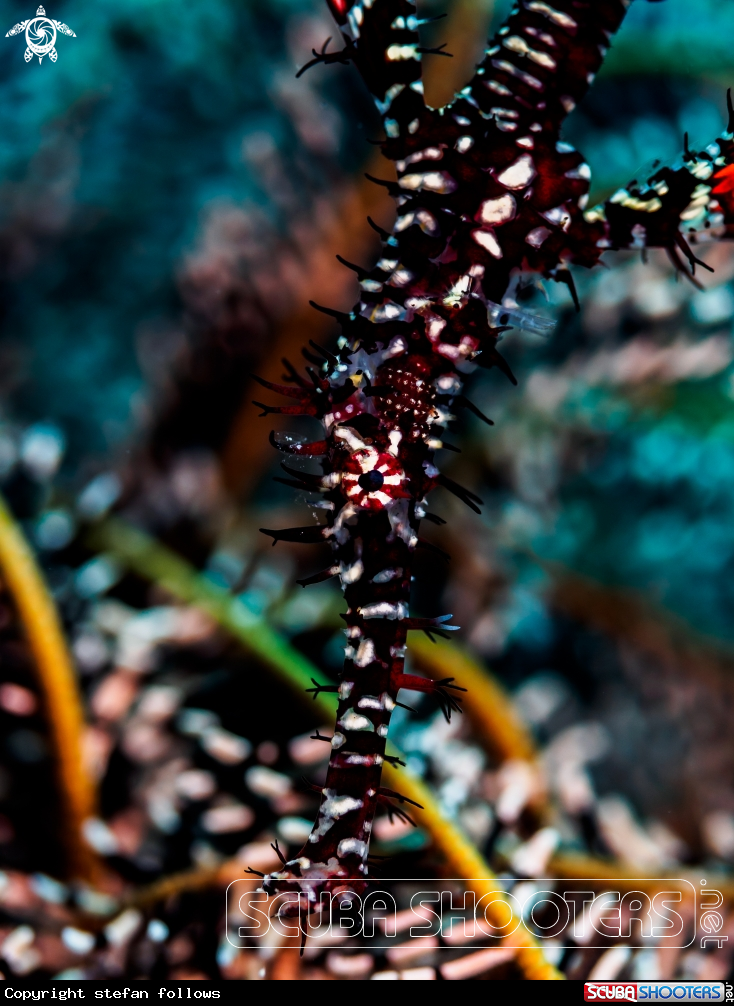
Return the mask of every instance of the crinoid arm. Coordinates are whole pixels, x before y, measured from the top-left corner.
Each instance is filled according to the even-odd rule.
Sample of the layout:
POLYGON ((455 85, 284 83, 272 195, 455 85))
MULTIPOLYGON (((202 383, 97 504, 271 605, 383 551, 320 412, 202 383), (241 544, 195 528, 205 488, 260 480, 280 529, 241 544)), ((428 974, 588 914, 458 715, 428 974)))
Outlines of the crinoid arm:
MULTIPOLYGON (((661 248, 666 250, 676 269, 696 283, 696 266, 712 272, 711 267, 693 252, 693 248, 706 246, 719 239, 731 239, 734 234, 734 123, 730 112, 730 120, 725 132, 701 151, 690 151, 686 135, 683 150, 678 157, 665 164, 660 164, 645 178, 631 182, 600 205, 586 212, 585 217, 594 226, 604 226, 604 235, 599 241, 608 248, 661 248)), ((730 93, 726 98, 731 108, 730 93)))

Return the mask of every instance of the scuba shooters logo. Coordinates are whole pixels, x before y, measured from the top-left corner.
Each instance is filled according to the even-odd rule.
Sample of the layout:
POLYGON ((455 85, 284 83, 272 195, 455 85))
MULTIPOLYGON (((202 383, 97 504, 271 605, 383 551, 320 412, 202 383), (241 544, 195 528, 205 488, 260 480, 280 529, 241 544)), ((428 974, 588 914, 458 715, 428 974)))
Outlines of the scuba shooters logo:
POLYGON ((298 891, 283 891, 272 897, 252 880, 233 880, 227 891, 227 940, 232 946, 244 949, 254 948, 272 932, 281 941, 298 945, 303 941, 323 949, 342 947, 347 939, 354 948, 388 950, 408 938, 417 946, 424 939, 441 940, 446 946, 456 942, 459 933, 475 947, 495 947, 522 926, 539 942, 552 941, 554 948, 582 946, 607 950, 612 939, 632 949, 647 947, 652 939, 657 945, 680 948, 690 946, 695 938, 679 910, 684 901, 690 904, 696 897, 695 887, 686 879, 665 879, 667 889, 644 892, 645 880, 624 880, 616 890, 609 890, 608 881, 569 878, 537 880, 530 886, 513 880, 497 883, 497 889, 477 897, 483 881, 394 879, 386 880, 363 879, 358 894, 347 884, 330 891, 321 891, 305 911, 298 891))
POLYGON ((35 17, 16 24, 6 33, 6 37, 17 35, 24 31, 27 47, 24 56, 26 62, 30 62, 34 55, 38 56, 40 62, 46 54, 52 62, 56 62, 58 56, 55 46, 58 32, 72 37, 76 37, 75 33, 65 24, 48 17, 43 6, 39 6, 35 17))
POLYGON ((585 1001, 619 1000, 734 1001, 733 988, 715 979, 724 972, 729 942, 723 895, 701 879, 699 890, 686 878, 617 878, 610 889, 609 878, 544 878, 531 881, 497 877, 488 891, 486 881, 459 879, 362 879, 359 894, 348 881, 304 905, 299 889, 270 895, 253 878, 233 880, 226 891, 226 940, 232 947, 252 952, 264 945, 307 947, 310 952, 331 949, 352 951, 420 954, 424 948, 453 950, 471 943, 472 952, 517 943, 524 931, 558 962, 564 950, 599 950, 584 986, 585 1001), (646 957, 634 951, 698 948, 717 968, 709 980, 657 981, 646 965, 646 957))
POLYGON ((584 985, 584 1001, 609 1000, 615 999, 618 1000, 638 1001, 636 983, 622 983, 606 982, 598 983, 586 982, 584 985))
POLYGON ((692 981, 670 982, 584 982, 584 1001, 608 1001, 615 1000, 660 1002, 665 1001, 691 1002, 696 1001, 722 1002, 731 997, 727 994, 732 986, 727 986, 722 982, 700 982, 692 981))

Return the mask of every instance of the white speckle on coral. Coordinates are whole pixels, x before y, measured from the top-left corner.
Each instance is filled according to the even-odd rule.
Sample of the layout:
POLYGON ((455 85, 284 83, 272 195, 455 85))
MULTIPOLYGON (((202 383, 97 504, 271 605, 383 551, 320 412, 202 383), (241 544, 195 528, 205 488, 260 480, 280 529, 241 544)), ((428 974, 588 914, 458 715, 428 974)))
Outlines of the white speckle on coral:
POLYGON ((350 539, 349 524, 356 524, 356 519, 361 509, 350 502, 344 505, 336 516, 332 527, 324 529, 324 538, 334 537, 339 544, 344 545, 350 539))
POLYGON ((449 373, 439 376, 434 382, 435 387, 442 393, 455 395, 460 393, 462 386, 461 381, 456 374, 449 373))
POLYGON ((386 360, 402 354, 406 352, 408 347, 405 338, 402 336, 394 336, 391 340, 383 355, 386 360))
POLYGON ((360 809, 363 805, 363 801, 350 796, 338 796, 334 790, 326 789, 322 791, 326 798, 320 808, 317 824, 309 837, 309 842, 315 843, 331 828, 336 821, 348 813, 360 809))
POLYGON ((385 569, 376 574, 372 579, 372 583, 385 583, 403 575, 403 567, 398 567, 396 568, 391 568, 385 569))
POLYGON ((438 340, 447 323, 446 320, 435 315, 431 315, 427 321, 427 336, 433 341, 438 340))
POLYGON ((513 219, 516 214, 516 202, 514 198, 511 194, 507 193, 499 197, 486 200, 481 204, 477 219, 486 224, 491 225, 503 224, 513 219))
POLYGON ((384 704, 382 696, 364 695, 357 701, 357 707, 361 709, 367 709, 384 710, 384 704))
POLYGON ((539 248, 550 235, 551 231, 543 225, 532 230, 527 234, 525 239, 527 243, 534 247, 539 248))
POLYGON ((543 216, 551 223, 561 227, 565 232, 571 224, 571 217, 567 207, 560 205, 543 212, 543 216))
POLYGON ((564 28, 571 30, 576 29, 578 26, 576 21, 566 13, 558 11, 546 3, 542 0, 531 0, 526 5, 527 9, 543 15, 556 24, 564 28))
POLYGON ((345 756, 345 764, 352 766, 370 767, 375 766, 383 765, 383 758, 380 754, 372 755, 364 755, 355 753, 351 753, 345 756))
POLYGON ((472 239, 496 259, 501 259, 503 256, 502 248, 494 235, 491 231, 481 230, 476 230, 472 232, 472 239))
POLYGON ((490 64, 494 67, 519 79, 529 86, 539 91, 544 90, 544 85, 538 78, 520 69, 506 60, 492 59, 490 64))
POLYGON ((375 727, 371 720, 366 716, 356 712, 352 707, 346 711, 336 725, 352 732, 375 732, 375 727))
POLYGON ((425 160, 440 160, 443 156, 443 151, 441 147, 434 146, 414 153, 410 155, 402 161, 396 161, 397 170, 401 172, 404 171, 406 166, 414 163, 418 163, 425 160))
POLYGON ((391 620, 402 619, 408 616, 407 606, 402 602, 393 603, 387 602, 377 602, 358 609, 358 613, 365 619, 380 618, 385 618, 391 620))
POLYGON ((407 45, 391 44, 386 51, 386 56, 389 61, 402 61, 414 59, 419 60, 421 55, 417 52, 417 44, 405 44, 407 45))
POLYGON ((398 430, 391 430, 388 435, 389 444, 388 451, 392 456, 397 457, 399 445, 402 439, 402 431, 398 430))
POLYGON ((361 641, 354 660, 354 664, 358 667, 362 668, 374 662, 376 658, 376 654, 373 639, 366 638, 361 641))
POLYGON ((364 571, 363 560, 359 559, 349 567, 343 563, 340 565, 340 578, 343 586, 355 583, 360 579, 364 571))
POLYGON ((421 208, 400 216, 396 222, 395 231, 399 233, 414 224, 418 224, 421 230, 425 233, 431 236, 439 233, 439 226, 434 216, 427 210, 421 208))
POLYGON ((367 843, 354 838, 348 838, 340 841, 337 848, 337 854, 340 859, 348 855, 357 855, 364 859, 367 855, 368 848, 367 843))
POLYGON ((381 101, 375 98, 375 103, 382 116, 386 113, 395 97, 406 88, 404 84, 400 83, 392 86, 388 89, 385 95, 385 100, 381 101))
POLYGON ((528 154, 523 154, 514 162, 502 171, 497 177, 498 181, 507 188, 515 190, 525 188, 533 179, 537 174, 532 157, 528 154))
POLYGON ((339 427, 334 433, 334 437, 345 441, 351 452, 355 452, 361 450, 365 450, 367 446, 364 441, 355 431, 348 427, 339 427))
POLYGON ((445 194, 453 192, 457 187, 456 181, 446 172, 435 172, 431 172, 406 174, 400 178, 398 184, 402 188, 414 191, 427 191, 445 194))

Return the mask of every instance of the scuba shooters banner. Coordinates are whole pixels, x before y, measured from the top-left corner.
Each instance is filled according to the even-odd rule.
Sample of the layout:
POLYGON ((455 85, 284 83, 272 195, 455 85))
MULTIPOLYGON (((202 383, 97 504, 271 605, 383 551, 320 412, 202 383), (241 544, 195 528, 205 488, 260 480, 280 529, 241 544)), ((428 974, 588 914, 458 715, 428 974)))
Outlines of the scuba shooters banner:
POLYGON ((273 898, 248 880, 234 881, 227 890, 227 939, 234 947, 248 948, 273 940, 287 944, 345 948, 358 947, 385 950, 410 943, 452 946, 497 947, 523 927, 552 953, 579 946, 605 948, 617 943, 633 948, 649 946, 688 947, 698 941, 701 947, 726 945, 729 936, 719 934, 725 922, 717 908, 723 903, 721 893, 710 888, 698 890, 686 879, 593 880, 586 879, 497 880, 497 888, 479 897, 472 888, 481 889, 480 881, 369 880, 346 882, 327 891, 320 890, 305 911, 302 891, 283 891, 273 898))

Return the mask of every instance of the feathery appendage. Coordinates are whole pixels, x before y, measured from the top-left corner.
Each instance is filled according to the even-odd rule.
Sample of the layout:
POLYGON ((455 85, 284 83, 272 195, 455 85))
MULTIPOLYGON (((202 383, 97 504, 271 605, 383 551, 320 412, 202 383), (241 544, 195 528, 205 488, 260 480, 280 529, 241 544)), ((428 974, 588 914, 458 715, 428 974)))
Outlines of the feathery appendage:
POLYGON ((361 299, 350 314, 317 307, 336 317, 342 328, 338 355, 321 350, 307 381, 290 368, 287 387, 268 386, 300 404, 262 409, 317 417, 324 425, 324 440, 308 444, 272 443, 288 454, 323 458, 322 477, 286 468, 294 487, 322 493, 329 518, 326 525, 265 532, 276 540, 330 543, 333 564, 303 584, 339 575, 348 605, 346 653, 330 761, 316 824, 301 854, 262 881, 267 893, 291 892, 293 899, 280 914, 316 911, 323 891, 354 890, 365 876, 372 820, 380 802, 404 815, 399 795, 379 787, 389 723, 401 686, 437 695, 447 716, 458 707, 453 681, 436 682, 403 673, 407 631, 442 632, 444 621, 409 618, 411 560, 419 538, 427 493, 441 484, 478 512, 479 498, 441 474, 433 462, 453 407, 473 407, 462 394, 462 375, 471 363, 498 368, 517 383, 496 346, 505 318, 514 319, 506 296, 520 273, 528 271, 567 285, 577 300, 569 265, 595 266, 606 248, 665 247, 678 269, 699 264, 689 245, 731 235, 734 222, 734 122, 716 144, 697 154, 686 149, 678 161, 614 194, 605 204, 587 211, 590 172, 581 155, 559 139, 562 122, 586 91, 628 6, 623 0, 521 0, 488 49, 473 78, 446 109, 430 109, 423 100, 417 18, 410 0, 330 0, 331 12, 342 28, 343 51, 315 53, 313 62, 354 62, 382 113, 386 136, 382 152, 396 163, 398 182, 381 181, 395 198, 399 211, 392 233, 383 232, 382 258, 369 270, 344 262, 359 278, 361 299))

